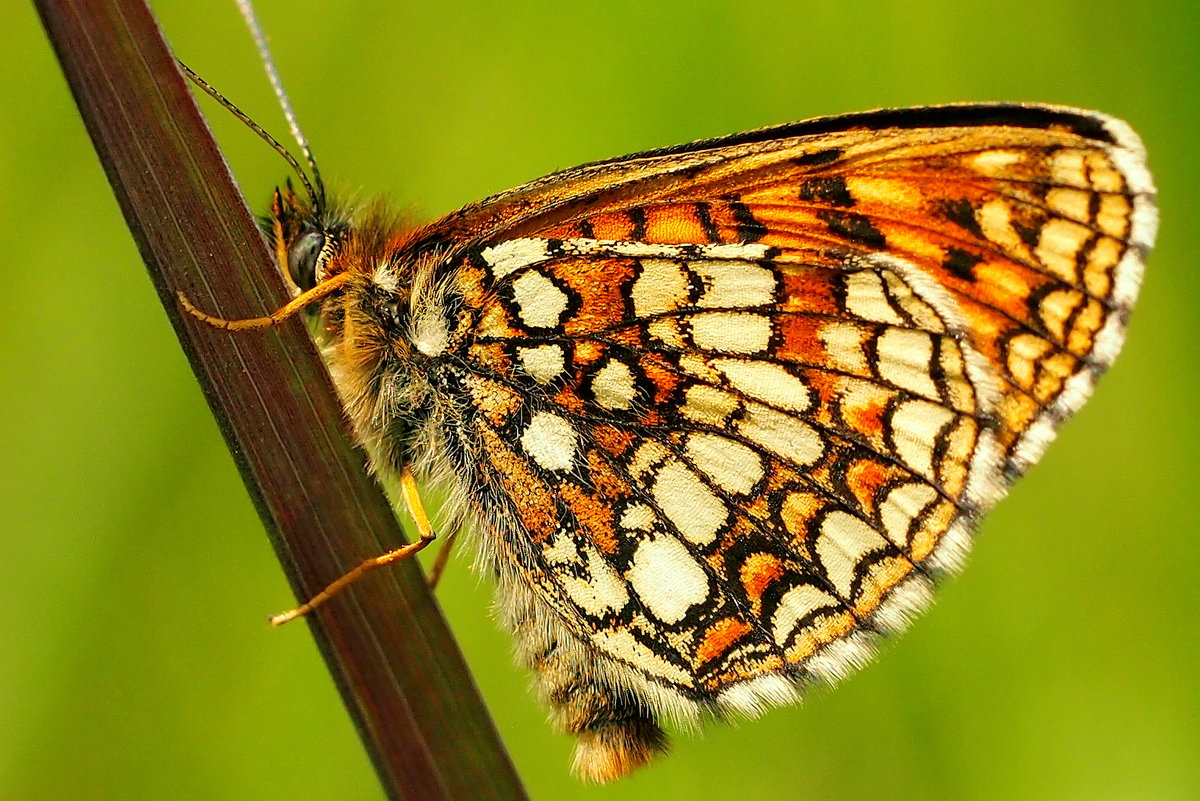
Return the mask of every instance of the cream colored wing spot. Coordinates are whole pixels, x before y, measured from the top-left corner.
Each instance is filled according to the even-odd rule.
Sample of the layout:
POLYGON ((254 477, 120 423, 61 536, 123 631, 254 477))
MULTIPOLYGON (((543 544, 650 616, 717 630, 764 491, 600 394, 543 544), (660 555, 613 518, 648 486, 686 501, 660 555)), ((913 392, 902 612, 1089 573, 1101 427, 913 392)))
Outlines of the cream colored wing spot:
POLYGON ((634 314, 638 317, 652 317, 656 315, 672 312, 688 304, 690 292, 688 275, 678 262, 660 259, 646 259, 641 262, 641 272, 633 283, 629 295, 633 305, 634 314))
POLYGON ((716 384, 721 383, 721 375, 704 356, 696 352, 690 352, 678 355, 678 366, 680 371, 707 383, 716 384))
POLYGON ((552 471, 568 471, 573 467, 577 455, 578 443, 578 434, 568 421, 558 415, 542 411, 532 416, 521 438, 521 447, 532 460, 544 469, 552 471))
POLYGON ((807 524, 823 506, 822 501, 813 493, 793 491, 788 493, 779 507, 779 515, 788 534, 796 541, 802 541, 808 538, 807 524))
POLYGON ((621 528, 634 532, 648 532, 654 530, 658 521, 657 515, 649 505, 642 503, 638 503, 628 506, 620 517, 619 524, 621 528))
MULTIPOLYGON (((904 270, 904 277, 894 270, 900 267, 895 261, 890 263, 883 261, 889 268, 883 274, 887 288, 894 302, 911 318, 914 325, 922 330, 940 335, 946 332, 946 321, 939 310, 934 307, 927 298, 921 296, 918 292, 934 290, 932 286, 926 284, 920 291, 915 284, 910 285, 908 281, 918 274, 911 266, 904 270)), ((948 298, 940 298, 944 308, 948 298)))
POLYGON ((680 622, 692 607, 705 601, 710 595, 710 579, 702 566, 677 538, 666 534, 658 533, 639 542, 634 553, 631 566, 626 575, 633 590, 649 613, 662 622, 672 624, 680 622))
POLYGON ((931 485, 919 482, 908 482, 899 485, 890 490, 879 507, 879 515, 884 533, 893 544, 902 549, 908 549, 909 535, 912 524, 938 497, 938 493, 931 485))
POLYGON ((1090 203, 1094 193, 1082 189, 1059 187, 1053 187, 1046 192, 1046 204, 1054 212, 1070 220, 1087 225, 1091 220, 1090 203))
POLYGON ((672 460, 659 469, 652 486, 652 497, 664 516, 684 538, 695 545, 704 546, 711 544, 729 517, 729 509, 693 471, 680 462, 672 460))
POLYGON ((1034 255, 1051 274, 1069 284, 1074 284, 1078 279, 1077 256, 1092 235, 1090 229, 1085 226, 1067 219, 1052 218, 1042 225, 1034 255))
POLYGON ((630 410, 637 395, 637 387, 632 369, 622 361, 614 359, 607 362, 595 375, 591 384, 591 390, 597 404, 605 409, 614 410, 630 410))
POLYGON ((481 255, 490 268, 493 276, 497 281, 524 267, 547 260, 549 257, 547 240, 535 238, 510 240, 482 250, 481 255))
POLYGON ((1024 152, 1015 150, 1002 150, 996 149, 982 152, 970 158, 968 162, 974 170, 985 176, 992 177, 1005 177, 1010 174, 1013 166, 1022 163, 1026 157, 1024 152))
POLYGON ((1015 254, 1029 254, 1029 251, 1012 224, 1012 210, 1008 203, 1001 199, 995 198, 986 202, 976 210, 976 220, 985 238, 998 245, 1006 251, 1015 254))
POLYGON ((642 479, 649 473, 666 460, 670 452, 663 443, 655 440, 649 440, 639 445, 628 464, 628 470, 631 476, 638 479, 642 479))
POLYGON ((833 366, 840 370, 860 375, 870 375, 870 368, 863 347, 866 340, 865 334, 859 326, 843 322, 832 322, 819 327, 818 334, 821 343, 833 366))
POLYGON ((760 265, 749 262, 725 261, 699 261, 689 263, 690 268, 703 278, 705 289, 696 306, 708 308, 746 308, 773 304, 777 278, 772 271, 760 265))
POLYGON ((559 532, 542 543, 542 554, 548 563, 561 568, 570 568, 574 570, 581 570, 586 568, 585 555, 570 535, 559 532))
POLYGON ((584 569, 557 571, 558 579, 564 591, 572 602, 587 614, 598 617, 621 611, 628 603, 630 598, 626 581, 601 555, 593 546, 586 544, 573 544, 575 548, 581 549, 585 555, 584 569))
POLYGON ((1051 178, 1054 182, 1079 189, 1089 189, 1090 185, 1085 164, 1085 155, 1083 151, 1072 148, 1062 148, 1050 154, 1049 158, 1051 178))
POLYGON ((520 309, 519 319, 527 326, 537 328, 551 328, 559 325, 569 305, 569 299, 565 292, 553 283, 549 277, 536 271, 528 271, 512 282, 513 297, 520 309))
POLYGON ((717 427, 724 427, 733 413, 742 407, 740 400, 732 394, 705 384, 697 384, 687 388, 684 395, 684 403, 681 408, 681 413, 684 418, 695 423, 717 427))
POLYGON ((726 376, 733 387, 746 396, 786 411, 803 412, 811 407, 811 392, 806 384, 781 365, 763 361, 728 359, 714 359, 711 365, 726 376))
POLYGON ((798 625, 819 610, 826 609, 839 610, 841 606, 840 600, 811 584, 800 584, 788 590, 783 596, 771 620, 771 629, 775 643, 782 647, 786 647, 798 625))
POLYGON ((1021 334, 1011 338, 1006 344, 1005 359, 1009 373, 1017 382, 1020 387, 1032 388, 1035 382, 1038 363, 1052 351, 1054 346, 1036 334, 1021 334))
POLYGON ((979 406, 972 380, 968 373, 967 364, 959 343, 951 338, 942 341, 939 355, 943 381, 943 387, 951 407, 969 413, 975 413, 979 406))
MULTIPOLYGON (((1092 188, 1099 192, 1114 193, 1125 191, 1127 187, 1127 179, 1133 178, 1128 169, 1120 169, 1114 162, 1099 154, 1091 153, 1088 157, 1088 177, 1092 188)), ((1119 153, 1130 154, 1132 149, 1110 151, 1114 157, 1119 153)), ((1133 192, 1140 191, 1132 186, 1133 181, 1129 180, 1128 187, 1133 192)), ((1144 160, 1144 151, 1138 141, 1139 154, 1144 160)), ((1144 171, 1144 164, 1139 168, 1144 171)))
POLYGON ((846 274, 845 283, 845 306, 848 312, 864 320, 900 326, 906 323, 895 309, 885 290, 883 279, 879 272, 874 270, 856 270, 846 274))
POLYGON ((828 578, 844 599, 852 597, 853 584, 860 564, 868 554, 884 549, 889 544, 880 533, 858 518, 841 511, 833 511, 822 521, 815 549, 828 578))
POLYGON ((1082 297, 1078 290, 1068 287, 1046 293, 1038 304, 1038 315, 1046 329, 1056 341, 1065 341, 1068 333, 1065 327, 1067 322, 1081 304, 1082 297))
POLYGON ((687 436, 684 453, 690 462, 704 473, 723 491, 736 495, 744 495, 750 493, 766 475, 762 458, 752 449, 743 444, 722 436, 706 433, 697 433, 687 436))
POLYGON ((1116 194, 1101 196, 1096 219, 1097 228, 1110 237, 1121 239, 1125 238, 1129 232, 1129 219, 1132 212, 1132 207, 1129 201, 1125 196, 1116 194))
POLYGON ((619 660, 628 663, 650 675, 664 679, 681 687, 688 688, 694 686, 694 678, 686 671, 662 658, 636 639, 628 629, 602 629, 591 634, 591 641, 601 649, 619 660))
POLYGON ((877 338, 877 369, 881 378, 893 385, 925 398, 937 400, 939 396, 938 388, 931 377, 931 369, 933 362, 933 342, 931 336, 925 332, 899 328, 889 328, 877 338))
POLYGON ((693 344, 699 349, 721 353, 754 354, 764 353, 769 347, 773 331, 771 318, 764 315, 741 312, 711 312, 690 316, 690 325, 693 344))
POLYGON ((686 345, 679 319, 668 317, 653 320, 647 324, 647 332, 651 338, 661 345, 673 350, 684 350, 686 345))
POLYGON ((518 360, 524 372, 534 379, 537 383, 545 385, 565 374, 565 354, 562 346, 554 344, 545 344, 531 347, 521 347, 517 349, 518 360))
POLYGON ((800 419, 761 405, 755 403, 746 405, 745 413, 735 422, 735 429, 738 434, 798 467, 808 467, 818 461, 825 453, 825 444, 821 437, 812 426, 800 419))
POLYGON ((942 436, 942 449, 937 467, 943 490, 952 495, 957 495, 965 490, 970 479, 970 472, 973 455, 980 442, 980 432, 975 420, 967 417, 959 417, 955 422, 942 436))
POLYGON ((909 400, 898 405, 891 417, 892 438, 895 443, 897 453, 903 462, 915 472, 931 480, 935 478, 933 461, 935 444, 942 431, 953 422, 956 416, 954 412, 942 406, 922 400, 909 400))

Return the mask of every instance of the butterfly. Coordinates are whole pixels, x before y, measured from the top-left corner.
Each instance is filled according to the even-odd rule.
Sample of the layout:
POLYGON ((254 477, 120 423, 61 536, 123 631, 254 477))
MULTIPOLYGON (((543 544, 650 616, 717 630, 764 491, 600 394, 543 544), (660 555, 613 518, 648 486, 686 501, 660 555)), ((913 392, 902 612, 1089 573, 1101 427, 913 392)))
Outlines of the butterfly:
MULTIPOLYGON (((418 488, 438 483, 474 530, 483 567, 495 576, 498 611, 558 728, 577 737, 574 771, 601 783, 628 774, 668 748, 664 727, 794 702, 813 683, 837 681, 868 660, 881 636, 898 633, 928 604, 937 581, 961 567, 978 520, 1039 459, 1061 422, 1079 409, 1119 352, 1158 221, 1143 145, 1127 124, 1099 113, 1046 105, 968 104, 878 111, 821 118, 587 164, 542 178, 422 225, 403 224, 380 208, 342 209, 327 204, 322 185, 277 189, 267 227, 278 259, 300 293, 283 311, 257 321, 204 320, 229 328, 269 325, 302 308, 315 308, 325 355, 355 429, 380 473, 397 477, 422 538, 390 557, 405 558, 435 537, 418 488)), ((346 577, 287 618, 322 602, 355 575, 346 577)))

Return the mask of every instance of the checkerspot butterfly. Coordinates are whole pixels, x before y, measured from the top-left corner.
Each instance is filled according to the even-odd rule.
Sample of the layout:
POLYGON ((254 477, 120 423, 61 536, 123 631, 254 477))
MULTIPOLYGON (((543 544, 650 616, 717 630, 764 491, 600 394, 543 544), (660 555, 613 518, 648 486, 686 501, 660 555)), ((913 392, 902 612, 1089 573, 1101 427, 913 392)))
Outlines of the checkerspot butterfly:
POLYGON ((791 703, 809 683, 836 680, 867 661, 879 636, 898 632, 928 603, 934 584, 962 564, 976 522, 1041 455, 1061 422, 1080 408, 1119 350, 1156 227, 1155 194, 1139 140, 1126 124, 1097 113, 1055 106, 986 104, 888 110, 817 119, 588 164, 534 181, 418 227, 405 227, 378 211, 340 213, 326 206, 323 190, 277 192, 270 223, 278 260, 303 293, 284 312, 317 304, 331 370, 355 427, 381 473, 399 475, 424 538, 402 556, 433 538, 415 489, 417 479, 442 483, 473 524, 486 568, 496 574, 499 611, 558 726, 578 738, 575 770, 599 782, 626 774, 666 748, 662 723, 791 703))

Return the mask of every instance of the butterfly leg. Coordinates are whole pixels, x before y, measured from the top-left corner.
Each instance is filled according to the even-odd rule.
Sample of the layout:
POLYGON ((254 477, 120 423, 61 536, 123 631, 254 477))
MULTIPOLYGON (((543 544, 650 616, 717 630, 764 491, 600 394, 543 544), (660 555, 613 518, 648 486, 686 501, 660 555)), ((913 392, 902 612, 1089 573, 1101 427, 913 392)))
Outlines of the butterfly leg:
POLYGON ((445 569, 454 546, 462 530, 462 522, 455 519, 450 533, 441 546, 435 560, 428 573, 428 584, 431 590, 435 590, 445 569))
POLYGON ((407 465, 401 471, 400 480, 401 491, 405 505, 417 527, 418 540, 364 561, 340 577, 299 607, 270 617, 269 622, 276 627, 310 612, 370 571, 409 558, 427 546, 437 537, 424 509, 414 475, 407 465))

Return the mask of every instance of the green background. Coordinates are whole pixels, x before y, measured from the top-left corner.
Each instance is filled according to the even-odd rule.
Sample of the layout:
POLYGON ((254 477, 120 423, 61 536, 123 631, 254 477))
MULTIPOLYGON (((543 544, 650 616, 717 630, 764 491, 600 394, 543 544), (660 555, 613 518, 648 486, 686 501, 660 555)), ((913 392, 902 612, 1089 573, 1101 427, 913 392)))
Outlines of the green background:
MULTIPOLYGON (((1160 191, 1163 226, 1125 352, 1088 406, 985 524, 969 567, 911 632, 845 685, 759 719, 680 738, 672 757, 618 786, 585 789, 566 776, 570 740, 551 732, 489 616, 490 588, 461 554, 438 593, 533 799, 1200 799, 1200 515, 1197 510, 1200 286, 1194 253, 1200 178, 1200 20, 1191 0, 1175 2, 690 2, 497 5, 453 0, 407 8, 393 4, 264 2, 261 11, 294 101, 333 187, 360 197, 384 195, 426 217, 573 163, 797 118, 875 107, 967 100, 1041 100, 1101 109, 1130 121, 1146 140, 1160 191)), ((3 0, 6 46, 0 54, 0 217, 4 238, 0 295, 0 799, 377 799, 382 794, 304 625, 269 631, 262 616, 291 604, 289 590, 140 262, 31 7, 3 0)), ((163 0, 154 4, 179 55, 281 138, 286 132, 231 2, 163 0)), ((265 146, 217 109, 214 127, 251 201, 261 206, 286 168, 265 146)))

